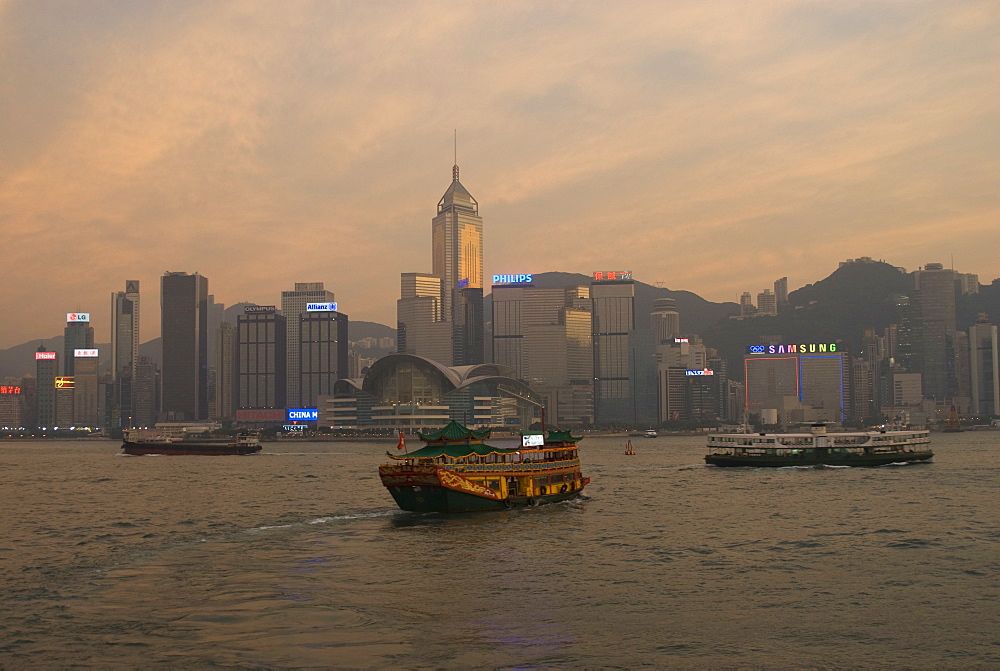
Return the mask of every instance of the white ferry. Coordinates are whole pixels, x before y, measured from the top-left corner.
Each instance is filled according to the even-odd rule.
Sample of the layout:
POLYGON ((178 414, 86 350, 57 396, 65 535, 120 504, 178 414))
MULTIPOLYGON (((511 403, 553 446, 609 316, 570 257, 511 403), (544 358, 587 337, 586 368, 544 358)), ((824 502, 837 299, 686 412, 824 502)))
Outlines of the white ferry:
POLYGON ((929 446, 929 431, 925 429, 827 433, 825 425, 812 425, 810 433, 757 433, 711 434, 708 438, 709 453, 705 458, 706 464, 720 466, 740 466, 773 467, 826 465, 837 466, 876 466, 905 462, 926 462, 934 456, 929 446))

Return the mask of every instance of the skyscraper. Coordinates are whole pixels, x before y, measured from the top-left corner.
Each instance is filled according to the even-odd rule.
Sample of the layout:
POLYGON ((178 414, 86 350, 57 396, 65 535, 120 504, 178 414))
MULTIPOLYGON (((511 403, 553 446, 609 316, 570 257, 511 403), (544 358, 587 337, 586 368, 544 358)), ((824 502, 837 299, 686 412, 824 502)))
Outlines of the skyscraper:
POLYGON ((401 297, 397 302, 397 352, 402 353, 414 354, 425 357, 446 365, 450 363, 452 355, 452 325, 441 318, 441 281, 439 277, 425 273, 402 273, 401 278, 401 297))
POLYGON ((680 318, 675 298, 659 298, 654 301, 653 309, 650 315, 650 324, 653 335, 654 345, 658 345, 670 341, 680 333, 680 318))
POLYGON ((78 427, 86 427, 95 428, 100 426, 99 405, 98 368, 99 359, 98 349, 75 349, 73 401, 73 423, 78 427))
POLYGON ((467 321, 477 315, 482 315, 481 293, 484 286, 483 265, 483 221, 479 215, 477 202, 459 181, 459 168, 456 163, 453 167, 453 181, 437 204, 437 213, 432 222, 432 274, 441 279, 441 320, 452 324, 452 361, 448 365, 467 365, 482 362, 481 326, 479 332, 480 347, 476 352, 475 343, 465 343, 466 338, 476 339, 476 324, 467 321), (475 293, 462 293, 471 289, 479 289, 480 304, 477 308, 471 304, 475 300, 475 293))
POLYGON ((115 426, 130 426, 130 419, 133 415, 133 378, 139 355, 139 327, 140 309, 139 280, 127 280, 124 291, 112 293, 111 356, 113 391, 112 401, 114 405, 112 420, 115 426))
POLYGON ((57 353, 48 351, 44 346, 39 346, 35 354, 36 364, 37 398, 36 423, 39 428, 51 429, 56 423, 56 398, 55 379, 58 374, 58 364, 57 353))
POLYGON ((972 401, 972 411, 982 416, 1000 415, 1000 349, 998 349, 998 327, 991 324, 986 314, 980 314, 975 325, 969 328, 970 374, 972 401))
POLYGON ((915 287, 910 297, 911 303, 915 309, 916 323, 914 331, 914 354, 919 366, 917 370, 923 374, 924 397, 934 399, 940 403, 949 402, 957 391, 957 377, 954 368, 954 338, 956 322, 956 273, 939 263, 931 263, 914 273, 915 287))
POLYGON ((282 291, 281 310, 285 320, 287 350, 285 367, 286 375, 285 391, 288 408, 301 408, 301 402, 299 397, 301 384, 300 373, 299 330, 300 316, 307 311, 308 303, 332 303, 335 299, 334 293, 326 290, 323 282, 308 282, 306 283, 295 283, 293 291, 282 291))
POLYGON ((90 323, 90 313, 67 313, 67 324, 64 330, 64 345, 63 376, 74 376, 74 350, 79 349, 89 349, 94 347, 94 330, 90 323))
POLYGON ((300 317, 299 337, 300 365, 300 377, 301 383, 299 397, 302 408, 316 408, 319 396, 328 396, 333 394, 334 385, 338 379, 349 377, 348 370, 348 315, 334 310, 316 310, 303 313, 300 317))
POLYGON ((161 329, 163 354, 161 416, 166 421, 198 421, 208 417, 208 354, 207 350, 208 300, 208 279, 201 275, 167 271, 161 279, 161 329))
POLYGON ((235 388, 235 337, 233 324, 224 321, 218 325, 216 338, 214 418, 218 420, 232 420, 235 416, 234 392, 235 388))
POLYGON ((237 408, 242 409, 282 409, 286 407, 287 320, 285 316, 277 314, 272 306, 247 306, 245 314, 238 317, 236 332, 236 360, 235 373, 237 380, 237 408), (261 311, 261 307, 271 307, 266 311, 261 311))

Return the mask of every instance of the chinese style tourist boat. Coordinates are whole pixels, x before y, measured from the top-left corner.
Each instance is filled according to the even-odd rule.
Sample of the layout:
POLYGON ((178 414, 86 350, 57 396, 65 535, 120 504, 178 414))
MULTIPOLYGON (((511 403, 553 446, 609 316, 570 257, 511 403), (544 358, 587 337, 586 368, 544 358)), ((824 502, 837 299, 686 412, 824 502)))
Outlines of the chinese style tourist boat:
POLYGON ((124 454, 136 456, 151 455, 201 455, 212 456, 253 454, 261 450, 259 438, 256 434, 239 434, 235 441, 228 439, 195 439, 165 436, 154 431, 142 430, 130 430, 125 432, 122 450, 124 454))
POLYGON ((964 432, 964 429, 959 418, 956 407, 953 404, 950 408, 950 412, 942 432, 949 433, 953 433, 964 432))
MULTIPOLYGON (((400 454, 386 453, 394 460, 379 467, 379 477, 400 508, 407 511, 448 513, 487 511, 556 502, 578 497, 590 480, 581 475, 577 444, 580 439, 565 431, 522 433, 522 447, 502 448, 486 445, 491 433, 489 429, 473 430, 453 421, 442 429, 431 433, 417 435, 426 444, 417 450, 400 454)), ((401 434, 398 449, 405 449, 405 440, 401 434)))
POLYGON ((720 466, 784 467, 791 466, 879 466, 896 463, 926 462, 934 456, 929 446, 929 430, 886 430, 862 432, 827 433, 824 425, 812 425, 810 433, 759 433, 713 434, 708 437, 709 454, 705 458, 706 464, 720 466))

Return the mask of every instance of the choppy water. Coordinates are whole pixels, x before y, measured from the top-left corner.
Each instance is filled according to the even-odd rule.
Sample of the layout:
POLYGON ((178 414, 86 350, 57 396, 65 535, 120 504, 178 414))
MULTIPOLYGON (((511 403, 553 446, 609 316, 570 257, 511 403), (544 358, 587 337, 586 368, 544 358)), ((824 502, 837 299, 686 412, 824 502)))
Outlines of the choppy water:
POLYGON ((594 477, 586 499, 530 509, 460 517, 398 512, 375 475, 386 446, 369 443, 271 443, 253 457, 121 457, 113 442, 0 443, 0 580, 0 668, 408 667, 463 668, 532 667, 1000 667, 1000 511, 1000 433, 935 434, 933 464, 865 469, 720 469, 701 466, 703 440, 694 438, 633 439, 638 455, 623 456, 624 439, 589 439, 580 444, 585 473, 594 477))

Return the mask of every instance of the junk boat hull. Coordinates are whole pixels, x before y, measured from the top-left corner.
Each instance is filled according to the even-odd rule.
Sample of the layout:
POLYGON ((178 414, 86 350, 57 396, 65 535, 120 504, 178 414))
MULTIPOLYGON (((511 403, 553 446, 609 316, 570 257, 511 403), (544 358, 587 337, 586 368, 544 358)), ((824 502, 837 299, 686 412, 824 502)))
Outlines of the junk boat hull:
MULTIPOLYGON (((489 430, 475 431, 453 422, 442 430, 418 436, 428 445, 418 450, 403 454, 387 454, 394 460, 379 467, 380 480, 401 509, 413 512, 462 513, 493 511, 565 501, 579 496, 590 480, 581 474, 575 438, 567 432, 550 431, 547 438, 539 434, 525 434, 521 448, 496 448, 483 443, 489 436, 489 430)), ((401 435, 399 449, 406 448, 401 435)))
POLYGON ((929 430, 915 430, 828 433, 820 426, 807 433, 714 434, 708 438, 709 453, 705 458, 706 464, 725 467, 853 466, 858 467, 873 467, 905 462, 912 463, 929 461, 934 456, 929 447, 929 430))

